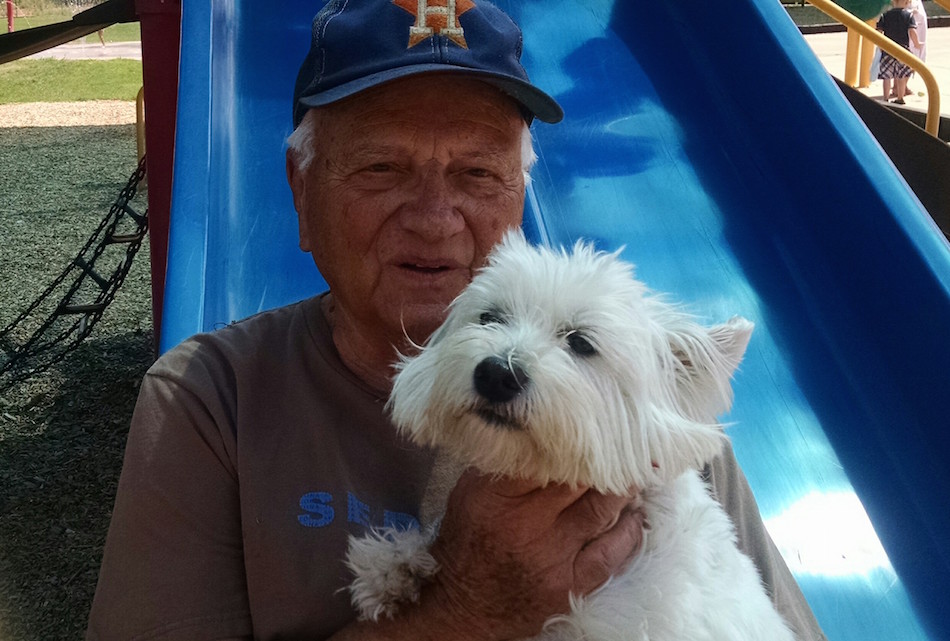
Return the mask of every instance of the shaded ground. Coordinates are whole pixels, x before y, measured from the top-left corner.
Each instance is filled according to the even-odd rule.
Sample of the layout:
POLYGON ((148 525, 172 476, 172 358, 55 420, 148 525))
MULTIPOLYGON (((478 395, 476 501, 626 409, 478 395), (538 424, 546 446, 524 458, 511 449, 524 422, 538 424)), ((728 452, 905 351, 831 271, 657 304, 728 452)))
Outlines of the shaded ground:
MULTIPOLYGON (((42 641, 81 638, 93 593, 129 421, 139 382, 152 359, 147 245, 142 248, 122 289, 87 342, 48 372, 0 392, 0 641, 42 641)), ((0 327, 6 326, 72 259, 101 220, 136 166, 133 125, 0 129, 0 289, 0 327)))

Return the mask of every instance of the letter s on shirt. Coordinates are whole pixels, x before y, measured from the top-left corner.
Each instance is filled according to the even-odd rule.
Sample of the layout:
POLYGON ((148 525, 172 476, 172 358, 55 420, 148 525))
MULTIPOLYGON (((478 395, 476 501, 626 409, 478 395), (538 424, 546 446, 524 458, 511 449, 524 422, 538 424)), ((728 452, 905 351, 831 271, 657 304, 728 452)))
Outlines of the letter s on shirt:
POLYGON ((333 507, 331 505, 333 498, 330 493, 322 492, 312 492, 303 495, 300 499, 299 505, 306 513, 298 515, 298 520, 304 527, 319 528, 326 527, 333 522, 335 514, 333 507))

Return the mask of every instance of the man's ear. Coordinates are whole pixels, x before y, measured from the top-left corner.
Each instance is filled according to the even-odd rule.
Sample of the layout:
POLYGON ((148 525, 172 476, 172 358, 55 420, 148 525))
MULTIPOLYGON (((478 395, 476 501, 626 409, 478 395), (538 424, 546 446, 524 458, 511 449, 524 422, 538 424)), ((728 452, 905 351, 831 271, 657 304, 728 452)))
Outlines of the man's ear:
POLYGON ((305 252, 310 252, 312 248, 306 208, 305 171, 298 166, 297 159, 297 153, 292 149, 288 149, 286 153, 286 170, 288 183, 292 193, 294 205, 298 217, 299 243, 300 249, 305 252))
POLYGON ((696 327, 694 331, 673 331, 670 336, 670 344, 674 355, 680 364, 676 382, 678 395, 683 407, 687 408, 693 420, 709 420, 730 408, 732 399, 730 380, 742 359, 748 345, 754 326, 750 321, 740 317, 734 317, 726 323, 709 328, 696 327))

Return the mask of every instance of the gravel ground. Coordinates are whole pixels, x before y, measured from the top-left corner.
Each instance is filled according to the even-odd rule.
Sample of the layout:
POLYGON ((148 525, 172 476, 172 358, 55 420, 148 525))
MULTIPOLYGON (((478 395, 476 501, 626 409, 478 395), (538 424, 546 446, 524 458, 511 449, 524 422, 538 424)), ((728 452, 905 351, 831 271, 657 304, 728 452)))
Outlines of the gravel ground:
POLYGON ((136 123, 136 110, 134 102, 110 100, 74 103, 17 103, 0 105, 0 128, 84 126, 95 126, 129 124, 136 123))
MULTIPOLYGON (((94 589, 131 413, 139 382, 153 358, 147 243, 141 249, 121 290, 85 342, 57 365, 23 383, 5 387, 0 378, 0 641, 48 641, 81 639, 94 589)), ((0 329, 6 327, 69 264, 98 225, 135 168, 134 103, 101 102, 72 105, 0 105, 0 289, 0 329)), ((144 203, 144 184, 135 203, 144 203)))

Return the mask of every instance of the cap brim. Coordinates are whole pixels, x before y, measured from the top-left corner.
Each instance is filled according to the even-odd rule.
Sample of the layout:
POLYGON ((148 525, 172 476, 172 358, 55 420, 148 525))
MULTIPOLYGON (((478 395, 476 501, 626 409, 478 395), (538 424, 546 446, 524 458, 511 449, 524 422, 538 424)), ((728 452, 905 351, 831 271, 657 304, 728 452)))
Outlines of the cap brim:
MULTIPOLYGON (((295 108, 303 107, 310 108, 329 105, 374 87, 403 78, 425 74, 448 73, 455 75, 464 75, 479 79, 498 88, 521 105, 527 113, 544 122, 555 124, 563 119, 563 109, 554 99, 528 82, 508 75, 444 64, 433 63, 429 64, 405 66, 366 76, 321 92, 315 95, 300 97, 295 108)), ((302 114, 298 112, 297 123, 302 119, 302 114)))

